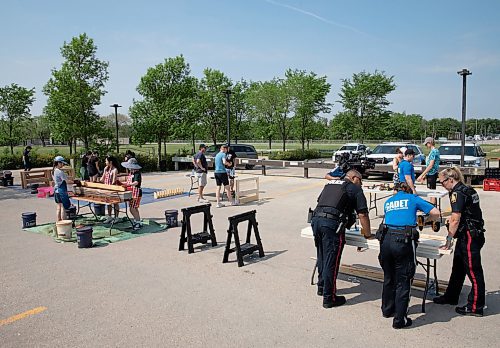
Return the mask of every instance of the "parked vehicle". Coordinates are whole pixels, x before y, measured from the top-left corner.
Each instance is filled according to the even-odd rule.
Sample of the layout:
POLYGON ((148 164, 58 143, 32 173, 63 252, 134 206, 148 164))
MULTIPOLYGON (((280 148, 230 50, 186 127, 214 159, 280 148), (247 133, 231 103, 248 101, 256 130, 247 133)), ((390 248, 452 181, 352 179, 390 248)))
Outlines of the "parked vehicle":
MULTIPOLYGON (((481 148, 479 144, 473 143, 465 143, 464 166, 484 166, 485 164, 486 155, 481 148)), ((461 143, 451 143, 443 145, 438 149, 440 153, 441 164, 446 165, 460 165, 461 151, 461 143)))
POLYGON ((384 164, 392 162, 396 154, 397 148, 405 147, 409 149, 413 149, 415 153, 414 164, 425 164, 425 156, 419 146, 414 144, 404 143, 384 143, 376 146, 371 153, 367 155, 368 158, 375 159, 376 163, 380 163, 384 164))
POLYGON ((344 145, 343 145, 339 150, 335 151, 332 157, 333 162, 338 162, 343 153, 348 153, 364 155, 370 152, 370 148, 363 144, 355 143, 348 143, 344 145))
MULTIPOLYGON (((258 153, 253 145, 241 144, 231 144, 231 148, 236 154, 237 158, 241 158, 258 159, 258 153)), ((221 144, 216 145, 212 145, 208 147, 205 154, 208 156, 214 157, 220 150, 221 144)), ((246 169, 251 169, 255 166, 247 163, 245 166, 246 169)))

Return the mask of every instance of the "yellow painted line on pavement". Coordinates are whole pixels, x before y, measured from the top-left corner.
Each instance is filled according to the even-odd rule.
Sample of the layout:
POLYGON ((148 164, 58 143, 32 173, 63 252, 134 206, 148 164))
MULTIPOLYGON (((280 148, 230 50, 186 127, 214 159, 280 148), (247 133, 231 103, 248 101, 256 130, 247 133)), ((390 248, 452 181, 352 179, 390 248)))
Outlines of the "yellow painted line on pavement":
POLYGON ((48 309, 46 308, 48 307, 37 307, 33 309, 27 311, 10 317, 5 319, 0 320, 0 327, 4 325, 10 324, 14 322, 25 318, 42 312, 48 309))

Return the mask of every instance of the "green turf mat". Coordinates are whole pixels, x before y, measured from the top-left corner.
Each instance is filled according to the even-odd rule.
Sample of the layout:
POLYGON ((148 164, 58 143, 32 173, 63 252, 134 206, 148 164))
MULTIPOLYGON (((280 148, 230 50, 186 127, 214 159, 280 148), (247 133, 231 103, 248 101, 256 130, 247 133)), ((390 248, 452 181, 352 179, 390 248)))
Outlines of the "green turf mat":
MULTIPOLYGON (((105 225, 100 221, 96 221, 92 219, 78 218, 75 223, 76 227, 83 225, 92 226, 93 230, 93 240, 94 246, 98 246, 117 242, 155 233, 161 232, 166 230, 166 225, 160 224, 152 220, 144 219, 143 222, 143 226, 140 230, 134 231, 131 229, 131 225, 127 219, 122 219, 119 223, 115 223, 110 232, 110 224, 105 225)), ((59 238, 56 233, 56 226, 54 222, 29 228, 25 228, 22 230, 34 233, 43 234, 52 237, 54 241, 62 243, 67 242, 76 242, 76 230, 74 227, 72 234, 72 238, 68 239, 64 238, 59 238)))

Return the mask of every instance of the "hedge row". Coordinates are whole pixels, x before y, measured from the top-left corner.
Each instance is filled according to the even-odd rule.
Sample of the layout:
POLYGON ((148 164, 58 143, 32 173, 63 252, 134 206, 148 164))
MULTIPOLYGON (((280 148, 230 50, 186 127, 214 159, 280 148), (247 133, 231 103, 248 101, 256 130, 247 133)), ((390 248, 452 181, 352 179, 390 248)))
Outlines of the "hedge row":
POLYGON ((321 158, 322 156, 320 151, 313 149, 306 150, 296 149, 298 150, 287 151, 283 151, 271 153, 269 157, 270 160, 276 160, 295 161, 299 161, 303 160, 321 158))
MULTIPOLYGON (((12 154, 0 154, 0 170, 8 170, 23 169, 24 167, 22 160, 22 156, 18 154, 10 155, 12 154)), ((42 154, 32 153, 30 157, 32 168, 36 168, 51 167, 53 164, 53 159, 58 154, 42 154)), ((157 158, 153 158, 149 156, 139 154, 135 156, 142 167, 142 172, 150 172, 157 171, 157 158)), ((77 173, 80 166, 80 154, 70 156, 66 154, 63 154, 64 158, 69 162, 70 159, 74 159, 77 173)), ((172 161, 173 154, 167 154, 165 170, 174 170, 174 164, 172 161)), ((119 162, 124 158, 124 154, 118 155, 119 162)), ((104 158, 101 158, 101 166, 104 166, 104 158)))

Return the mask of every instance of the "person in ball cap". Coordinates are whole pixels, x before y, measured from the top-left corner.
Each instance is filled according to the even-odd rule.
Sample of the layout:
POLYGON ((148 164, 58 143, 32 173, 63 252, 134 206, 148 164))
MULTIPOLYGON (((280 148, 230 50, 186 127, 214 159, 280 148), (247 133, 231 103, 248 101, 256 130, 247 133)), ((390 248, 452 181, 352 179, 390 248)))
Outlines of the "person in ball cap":
POLYGON ((56 156, 53 161, 53 170, 54 192, 54 198, 57 205, 56 211, 57 215, 56 221, 60 221, 66 218, 65 210, 70 208, 71 204, 69 198, 67 184, 68 179, 66 174, 61 168, 68 164, 63 156, 56 156))
POLYGON ((414 169, 413 162, 415 155, 414 149, 408 148, 404 154, 404 158, 401 162, 398 167, 399 183, 406 183, 411 189, 414 194, 416 194, 415 184, 415 173, 414 169))
POLYGON ((131 158, 127 161, 120 164, 129 170, 129 175, 127 176, 127 180, 124 185, 128 190, 132 191, 132 199, 129 203, 130 211, 134 218, 133 225, 133 230, 138 230, 142 227, 142 223, 140 217, 139 208, 142 195, 142 191, 141 187, 142 181, 142 176, 140 170, 142 168, 138 163, 137 159, 131 158))
MULTIPOLYGON (((422 182, 427 179, 427 187, 430 189, 436 189, 436 186, 439 169, 440 161, 440 155, 439 150, 435 148, 435 140, 431 137, 427 137, 424 141, 424 145, 430 150, 429 154, 426 158, 426 168, 417 179, 418 182, 422 182)), ((430 198, 430 202, 436 205, 437 201, 435 197, 430 198)))

